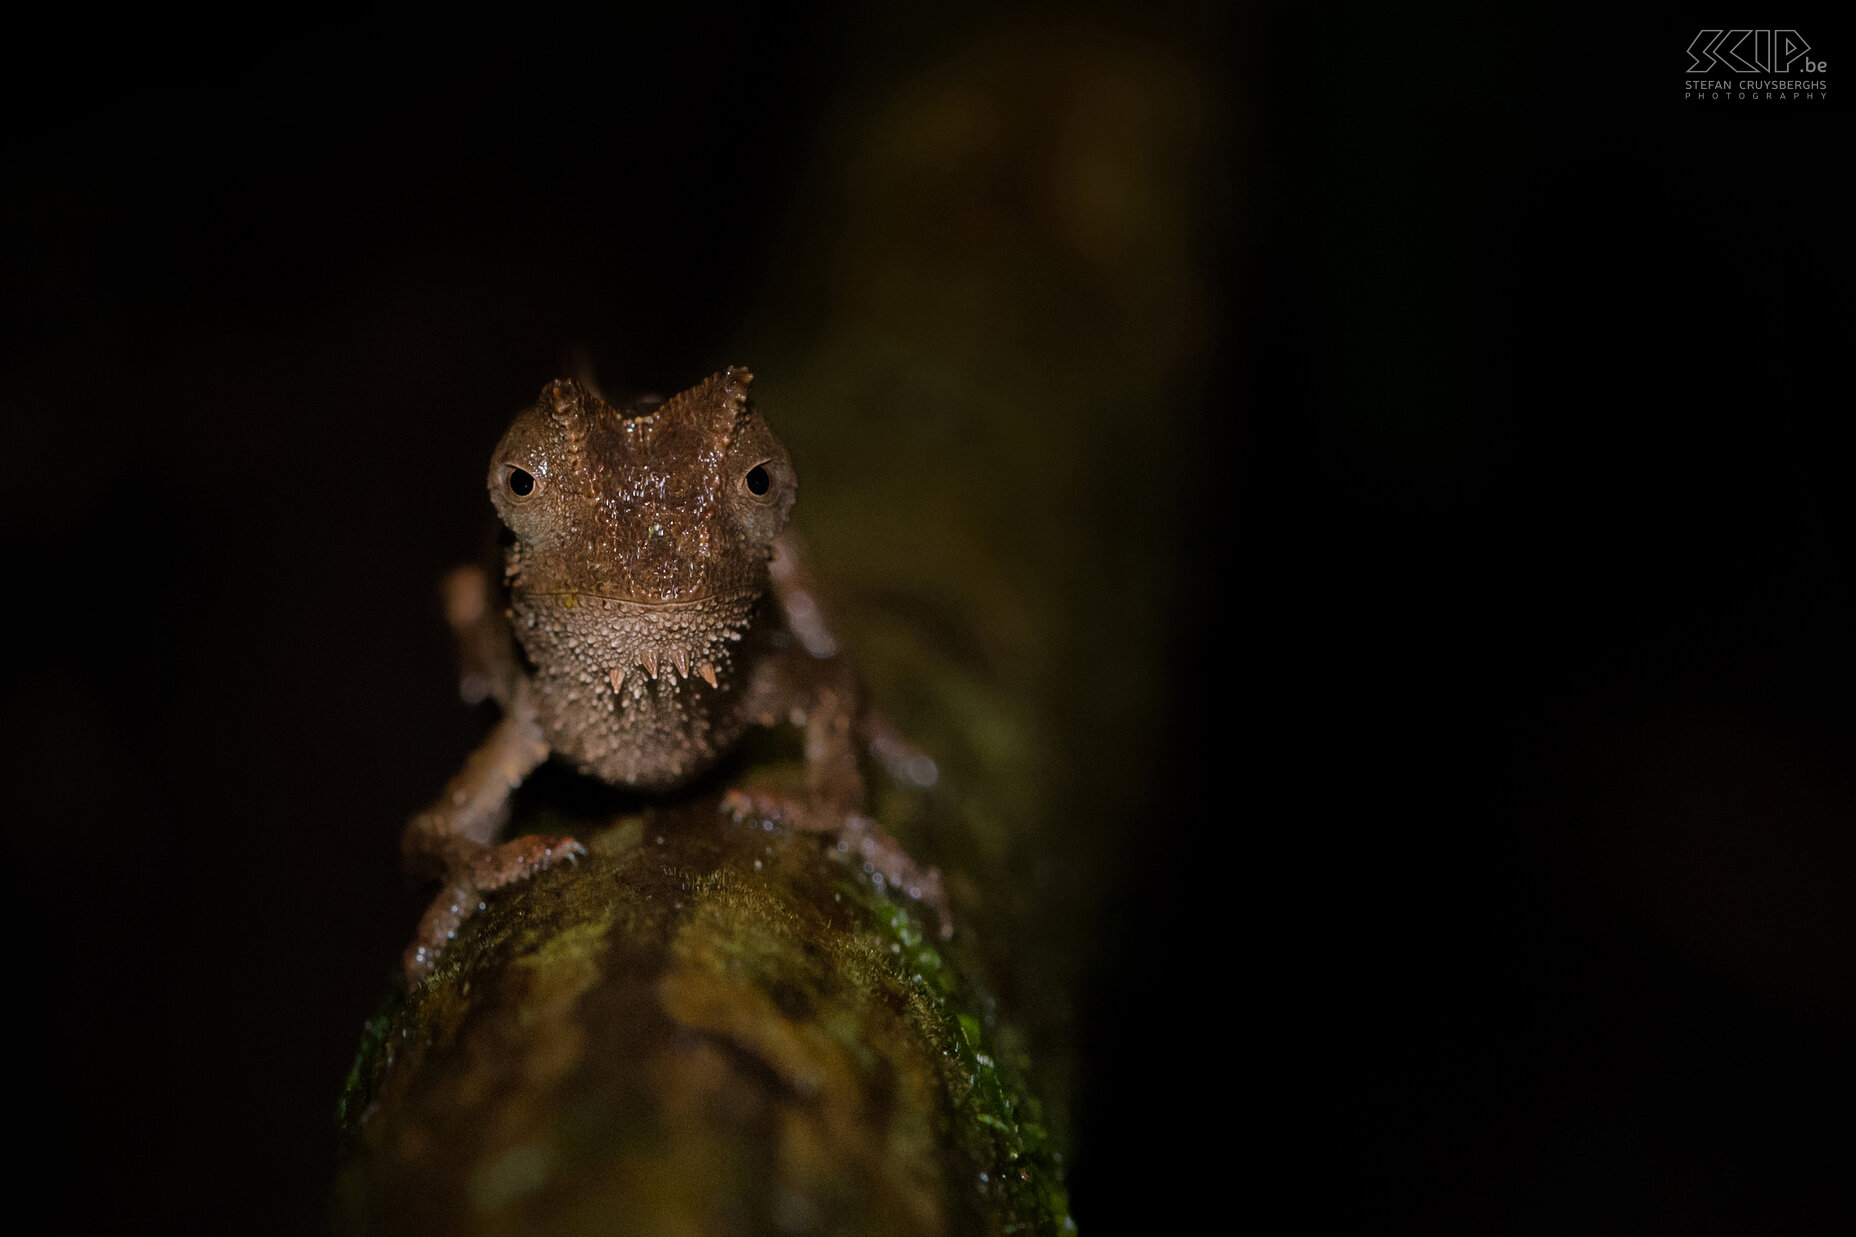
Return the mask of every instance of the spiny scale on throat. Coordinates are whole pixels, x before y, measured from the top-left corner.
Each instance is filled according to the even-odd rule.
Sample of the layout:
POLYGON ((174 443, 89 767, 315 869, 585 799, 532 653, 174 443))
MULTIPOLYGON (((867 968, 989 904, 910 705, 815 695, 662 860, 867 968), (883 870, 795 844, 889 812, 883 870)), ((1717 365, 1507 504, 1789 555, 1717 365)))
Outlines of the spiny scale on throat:
POLYGON ((538 708, 550 745, 588 772, 609 781, 651 788, 671 786, 706 767, 744 728, 738 704, 745 675, 744 638, 764 617, 762 596, 747 590, 674 606, 645 606, 585 594, 515 594, 515 629, 534 666, 538 708))

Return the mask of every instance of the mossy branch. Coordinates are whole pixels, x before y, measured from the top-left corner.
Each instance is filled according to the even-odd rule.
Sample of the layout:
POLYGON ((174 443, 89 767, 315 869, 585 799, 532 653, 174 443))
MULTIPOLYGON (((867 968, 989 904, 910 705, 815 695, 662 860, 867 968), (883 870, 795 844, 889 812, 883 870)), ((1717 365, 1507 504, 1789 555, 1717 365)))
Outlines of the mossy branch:
POLYGON ((338 1192, 338 1227, 357 1234, 482 1233, 1057 1233, 1070 1230, 1066 1199, 1032 1103, 993 1052, 988 1014, 914 914, 882 896, 825 838, 793 834, 773 820, 728 812, 711 799, 623 819, 589 834, 587 858, 491 896, 446 951, 429 981, 375 1019, 343 1101, 343 1125, 354 1146, 338 1192))

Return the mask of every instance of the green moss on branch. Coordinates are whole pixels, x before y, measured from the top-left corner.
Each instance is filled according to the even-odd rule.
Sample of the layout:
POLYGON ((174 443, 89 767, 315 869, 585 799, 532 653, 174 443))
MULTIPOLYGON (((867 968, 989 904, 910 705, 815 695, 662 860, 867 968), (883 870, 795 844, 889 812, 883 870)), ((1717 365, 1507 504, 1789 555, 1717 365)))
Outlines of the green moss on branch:
POLYGON ((1055 1233, 1068 1231, 1067 1202, 1034 1105, 999 1052, 986 1007, 907 909, 880 896, 825 842, 755 817, 736 819, 711 800, 623 820, 590 836, 587 859, 492 896, 446 951, 430 981, 370 1025, 342 1110, 353 1148, 338 1205, 347 1231, 396 1234, 547 1233, 1055 1233))

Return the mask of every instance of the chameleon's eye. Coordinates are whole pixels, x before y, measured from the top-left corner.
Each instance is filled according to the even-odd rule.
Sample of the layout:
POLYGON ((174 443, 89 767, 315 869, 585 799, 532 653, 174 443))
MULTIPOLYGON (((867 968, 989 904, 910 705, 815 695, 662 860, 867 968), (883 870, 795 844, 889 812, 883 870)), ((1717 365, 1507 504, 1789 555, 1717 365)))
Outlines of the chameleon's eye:
POLYGON ((756 463, 754 454, 736 462, 731 498, 733 510, 750 536, 768 542, 783 530, 794 498, 795 482, 790 465, 783 454, 764 455, 756 463))
POLYGON ((537 484, 534 475, 514 465, 504 465, 502 471, 504 487, 513 496, 518 499, 527 498, 535 492, 537 484))

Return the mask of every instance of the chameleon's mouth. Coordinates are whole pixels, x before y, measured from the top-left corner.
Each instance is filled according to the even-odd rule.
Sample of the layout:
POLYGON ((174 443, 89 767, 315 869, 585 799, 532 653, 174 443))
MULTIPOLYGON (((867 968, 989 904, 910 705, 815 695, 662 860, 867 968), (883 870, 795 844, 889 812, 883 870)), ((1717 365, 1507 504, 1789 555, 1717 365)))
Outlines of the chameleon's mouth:
POLYGON ((573 590, 535 590, 516 588, 513 592, 515 632, 536 663, 574 667, 579 674, 607 679, 614 694, 642 692, 644 679, 698 679, 717 689, 731 681, 735 646, 744 638, 762 594, 758 589, 737 589, 684 598, 645 600, 573 590))
POLYGON ((565 608, 571 609, 581 606, 617 611, 621 614, 632 612, 644 614, 695 610, 714 607, 731 607, 738 603, 750 603, 759 597, 761 590, 743 589, 720 592, 708 592, 672 599, 644 598, 569 589, 542 590, 514 587, 511 594, 520 599, 552 599, 565 608))

